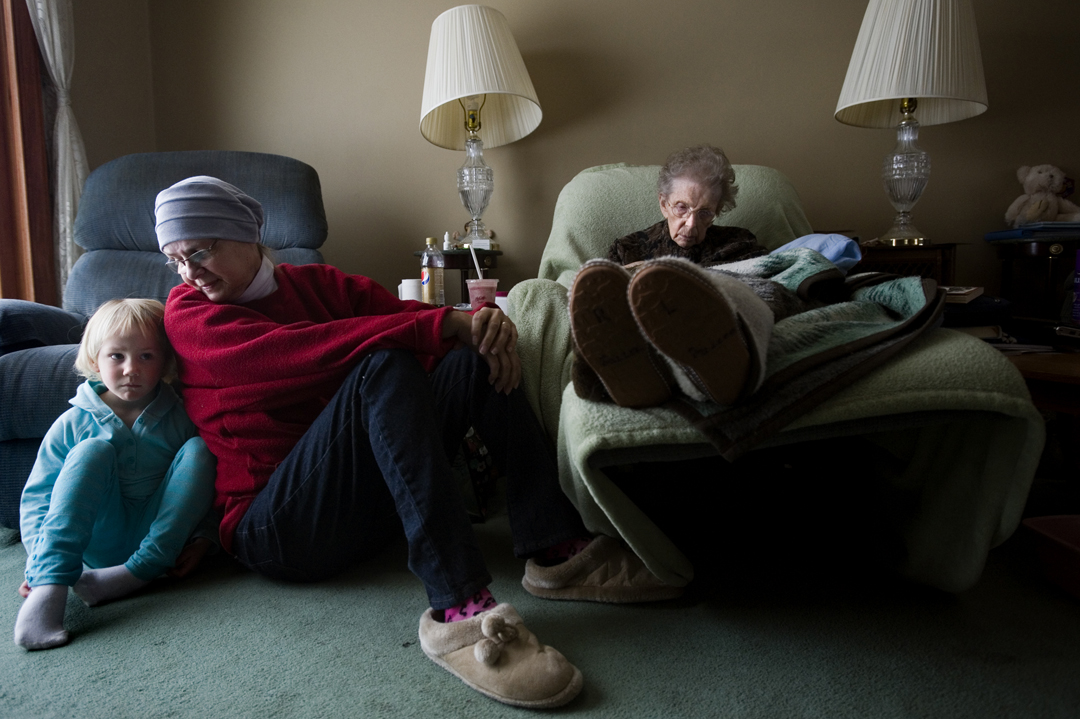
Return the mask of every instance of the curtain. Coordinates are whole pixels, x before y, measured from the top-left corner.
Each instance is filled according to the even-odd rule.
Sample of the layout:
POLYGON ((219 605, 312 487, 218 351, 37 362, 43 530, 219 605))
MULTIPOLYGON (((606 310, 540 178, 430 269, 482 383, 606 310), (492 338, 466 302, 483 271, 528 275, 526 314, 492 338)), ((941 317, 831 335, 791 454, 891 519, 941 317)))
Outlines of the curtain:
POLYGON ((0 113, 0 298, 24 300, 54 305, 58 304, 55 250, 42 84, 42 58, 25 0, 0 0, 0 93, 7 101, 0 113))
POLYGON ((54 230, 61 294, 66 284, 68 275, 80 252, 73 239, 73 226, 82 189, 88 172, 84 146, 70 102, 70 92, 74 53, 73 14, 71 0, 26 0, 41 53, 57 95, 57 105, 54 132, 54 230))

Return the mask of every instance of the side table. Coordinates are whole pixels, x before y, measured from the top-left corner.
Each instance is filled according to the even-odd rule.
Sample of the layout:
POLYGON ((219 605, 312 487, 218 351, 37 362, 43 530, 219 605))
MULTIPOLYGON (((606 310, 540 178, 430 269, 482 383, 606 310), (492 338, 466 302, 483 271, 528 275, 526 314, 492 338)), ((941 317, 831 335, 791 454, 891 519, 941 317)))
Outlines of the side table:
MULTIPOLYGON (((459 250, 441 250, 445 260, 445 269, 459 271, 461 295, 461 302, 467 302, 469 296, 466 281, 469 277, 469 273, 474 270, 472 255, 469 249, 459 250)), ((476 249, 477 260, 484 271, 497 268, 497 257, 504 253, 500 250, 494 250, 476 249)), ((422 257, 424 251, 415 251, 413 256, 422 257)))
POLYGON ((860 246, 864 258, 853 268, 853 272, 885 272, 905 276, 915 275, 936 280, 939 284, 948 285, 954 284, 956 243, 935 243, 930 245, 906 247, 876 246, 860 246))
POLYGON ((1032 401, 1040 410, 1066 413, 1075 416, 1080 415, 1080 353, 1038 353, 1015 355, 1007 357, 1021 373, 1025 380, 1032 395, 1032 401))
POLYGON ((994 243, 1002 267, 1001 294, 1014 304, 1014 316, 1052 320, 1059 319, 1067 290, 1065 280, 1075 267, 1075 260, 1080 241, 1075 239, 1044 238, 1037 241, 999 242, 994 243))
MULTIPOLYGON (((1026 382, 1034 404, 1040 411, 1057 413, 1052 425, 1047 423, 1049 451, 1056 436, 1060 451, 1050 453, 1058 455, 1056 462, 1062 475, 1076 491, 1080 491, 1080 454, 1076 451, 1080 444, 1080 353, 1016 354, 1008 358, 1021 373, 1026 382)), ((1044 461, 1049 454, 1044 452, 1044 461)))

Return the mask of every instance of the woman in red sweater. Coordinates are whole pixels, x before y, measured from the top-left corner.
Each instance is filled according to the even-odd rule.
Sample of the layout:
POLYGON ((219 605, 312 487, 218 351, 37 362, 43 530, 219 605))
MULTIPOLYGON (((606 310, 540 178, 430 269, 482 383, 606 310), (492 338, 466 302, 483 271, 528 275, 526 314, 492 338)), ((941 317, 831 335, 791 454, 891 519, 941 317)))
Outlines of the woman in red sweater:
POLYGON ((540 597, 602 601, 644 601, 674 597, 682 590, 662 584, 629 552, 607 536, 590 539, 576 511, 559 487, 554 457, 519 385, 521 373, 515 324, 493 305, 468 313, 397 299, 372 280, 323 265, 273 265, 261 243, 262 205, 230 184, 205 176, 185 180, 159 193, 156 208, 158 243, 183 281, 167 299, 166 328, 177 355, 186 409, 217 459, 216 505, 223 514, 221 541, 243 564, 267 576, 294 581, 320 580, 349 567, 404 530, 409 546, 409 567, 423 581, 431 607, 421 617, 420 640, 426 655, 474 688, 499 701, 526 707, 551 707, 569 702, 582 687, 581 673, 558 652, 537 643, 511 605, 496 603, 487 587, 491 582, 448 462, 470 426, 476 427, 507 477, 506 500, 516 555, 528 559, 523 586, 540 597))

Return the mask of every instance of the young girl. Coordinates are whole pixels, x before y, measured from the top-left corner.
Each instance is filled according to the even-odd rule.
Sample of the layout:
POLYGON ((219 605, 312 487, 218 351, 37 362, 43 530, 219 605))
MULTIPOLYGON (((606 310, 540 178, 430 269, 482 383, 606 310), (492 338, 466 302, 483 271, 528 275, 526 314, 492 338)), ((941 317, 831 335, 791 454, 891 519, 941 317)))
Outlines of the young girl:
MULTIPOLYGON (((63 621, 69 585, 90 606, 127 595, 176 565, 189 537, 212 504, 215 462, 167 381, 175 376, 175 361, 163 328, 164 307, 157 301, 129 299, 106 302, 93 316, 86 327, 76 361, 77 372, 88 378, 69 402, 74 406, 57 419, 43 441, 21 499, 21 535, 29 557, 21 593, 25 598, 14 627, 14 642, 30 650, 61 646, 69 640, 63 621)), ((186 551, 181 563, 197 562, 205 546, 186 551)))

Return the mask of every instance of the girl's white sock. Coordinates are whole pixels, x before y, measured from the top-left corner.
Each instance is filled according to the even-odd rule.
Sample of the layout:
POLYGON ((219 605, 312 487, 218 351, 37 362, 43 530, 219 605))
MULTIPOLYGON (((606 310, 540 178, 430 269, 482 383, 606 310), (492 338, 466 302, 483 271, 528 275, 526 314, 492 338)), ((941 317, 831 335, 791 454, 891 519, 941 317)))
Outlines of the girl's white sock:
POLYGON ((46 649, 64 645, 69 642, 69 636, 63 625, 68 586, 53 584, 32 587, 29 596, 25 599, 17 617, 14 630, 14 642, 28 650, 46 649))
POLYGON ((127 595, 145 586, 149 582, 138 579, 123 565, 117 565, 112 567, 85 570, 73 588, 75 592, 87 606, 93 607, 101 603, 117 599, 127 595))

